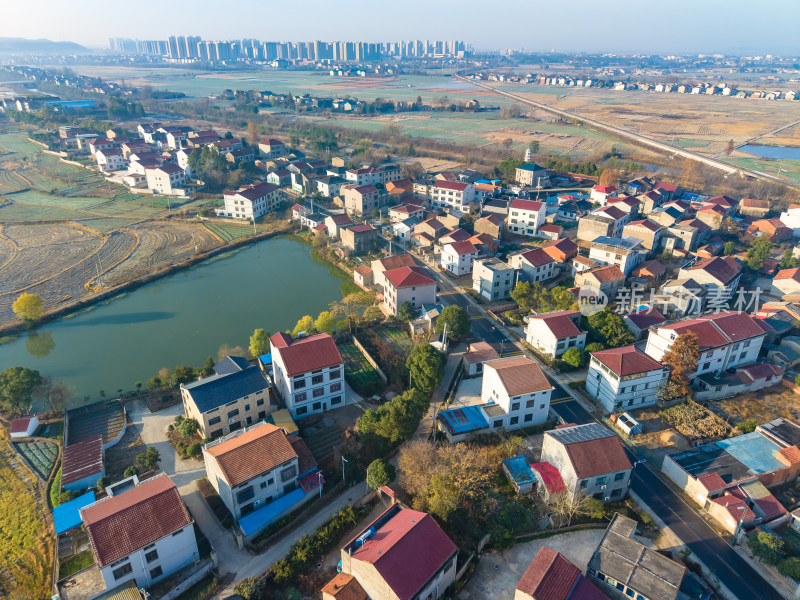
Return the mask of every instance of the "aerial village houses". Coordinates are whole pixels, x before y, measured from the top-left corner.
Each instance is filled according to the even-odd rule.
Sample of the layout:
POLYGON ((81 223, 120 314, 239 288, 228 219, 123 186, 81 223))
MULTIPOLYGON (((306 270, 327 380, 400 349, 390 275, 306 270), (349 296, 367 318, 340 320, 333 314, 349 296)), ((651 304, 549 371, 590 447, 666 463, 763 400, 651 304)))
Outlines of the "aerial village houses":
POLYGON ((550 253, 541 248, 536 248, 517 254, 509 256, 509 265, 515 269, 519 270, 525 279, 532 283, 548 281, 558 274, 557 263, 550 253))
POLYGON ((540 548, 516 586, 514 600, 607 600, 607 596, 597 588, 584 576, 579 568, 570 562, 560 553, 545 546, 540 548))
POLYGON ((545 432, 541 456, 542 460, 556 467, 561 475, 568 493, 572 495, 591 496, 604 502, 620 500, 627 496, 630 478, 633 467, 617 434, 597 422, 588 424, 571 426, 545 432))
POLYGON ((180 389, 186 416, 197 420, 203 438, 215 439, 264 419, 277 408, 270 400, 270 384, 259 368, 249 363, 246 359, 228 356, 214 366, 215 374, 188 384, 182 384, 180 389))
POLYGON ((161 474, 116 495, 109 496, 80 510, 95 560, 107 588, 113 588, 129 580, 134 580, 141 589, 200 559, 191 516, 184 505, 176 486, 166 474, 161 474))
POLYGON ((544 224, 546 213, 546 205, 542 202, 521 199, 517 198, 512 201, 509 208, 509 214, 507 220, 507 227, 508 231, 519 235, 536 236, 540 227, 544 224))
POLYGON ((235 191, 225 191, 223 195, 224 206, 216 210, 219 216, 249 220, 257 220, 266 214, 276 209, 280 204, 282 200, 281 192, 276 186, 269 183, 262 182, 254 185, 242 187, 235 191))
POLYGON ((488 300, 493 301, 508 299, 515 284, 516 269, 496 258, 476 259, 473 264, 473 289, 488 300))
POLYGON ((463 241, 459 242, 444 244, 441 255, 441 267, 456 277, 470 274, 473 269, 473 261, 478 255, 478 250, 473 244, 468 241, 463 241))
POLYGON ((634 346, 628 346, 592 352, 586 382, 586 391, 591 397, 596 399, 603 408, 610 412, 641 408, 656 404, 658 394, 668 378, 668 371, 664 366, 634 346))
POLYGON ((628 276, 635 266, 642 262, 645 255, 639 239, 630 237, 618 238, 600 236, 591 242, 589 253, 589 258, 600 264, 617 266, 624 275, 628 276))
POLYGON ((407 301, 415 309, 428 304, 435 304, 436 300, 438 287, 436 282, 424 268, 413 266, 404 266, 383 272, 384 292, 383 307, 388 314, 397 316, 400 307, 407 301))
POLYGON ((475 190, 473 184, 454 181, 448 181, 438 180, 433 183, 428 191, 430 204, 432 208, 446 208, 455 209, 461 212, 470 213, 475 202, 475 190))
POLYGON ((309 336, 295 338, 285 333, 276 333, 270 338, 274 378, 276 389, 294 419, 344 406, 348 402, 345 394, 343 360, 333 339, 330 335, 322 333, 309 336))
POLYGON ((546 187, 549 183, 549 177, 546 169, 534 163, 528 163, 516 168, 515 177, 516 182, 523 186, 538 187, 546 187))
POLYGON ((373 184, 356 186, 354 185, 347 185, 342 188, 344 191, 344 206, 348 214, 358 216, 369 215, 374 210, 380 207, 380 197, 378 189, 373 184))

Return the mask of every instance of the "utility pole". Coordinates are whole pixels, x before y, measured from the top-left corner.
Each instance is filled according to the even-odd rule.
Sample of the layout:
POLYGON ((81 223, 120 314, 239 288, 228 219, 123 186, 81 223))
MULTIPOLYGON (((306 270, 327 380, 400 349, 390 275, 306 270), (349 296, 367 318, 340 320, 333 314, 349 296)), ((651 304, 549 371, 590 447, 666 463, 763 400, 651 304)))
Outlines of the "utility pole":
POLYGON ((345 463, 349 463, 349 461, 342 456, 342 472, 343 482, 346 486, 345 467, 345 463))

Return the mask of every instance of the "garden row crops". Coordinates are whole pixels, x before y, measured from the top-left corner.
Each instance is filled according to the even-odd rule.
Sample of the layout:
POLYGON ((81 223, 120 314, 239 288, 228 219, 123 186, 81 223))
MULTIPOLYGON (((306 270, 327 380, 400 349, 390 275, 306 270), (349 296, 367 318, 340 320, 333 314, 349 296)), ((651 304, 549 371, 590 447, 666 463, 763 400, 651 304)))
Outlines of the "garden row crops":
POLYGON ((14 443, 17 450, 41 480, 47 481, 55 465, 58 455, 58 446, 53 442, 24 442, 14 443))
POLYGON ((375 329, 377 334, 395 349, 397 353, 403 356, 407 356, 413 349, 415 344, 409 334, 396 326, 389 325, 375 329))
POLYGON ((232 241, 252 235, 251 227, 239 225, 211 222, 205 222, 204 224, 206 228, 217 235, 226 242, 232 241))
POLYGON ((372 395, 383 388, 383 381, 377 372, 367 360, 360 350, 353 344, 343 344, 338 347, 344 359, 345 376, 348 382, 356 392, 362 395, 372 395))

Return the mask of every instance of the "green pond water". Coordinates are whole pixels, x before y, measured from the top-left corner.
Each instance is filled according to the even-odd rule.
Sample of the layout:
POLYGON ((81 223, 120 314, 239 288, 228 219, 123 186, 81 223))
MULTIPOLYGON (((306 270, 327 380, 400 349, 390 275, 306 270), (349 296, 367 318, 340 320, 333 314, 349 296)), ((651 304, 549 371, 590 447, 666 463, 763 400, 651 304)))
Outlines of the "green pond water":
POLYGON ((75 395, 74 406, 101 399, 100 390, 108 397, 116 397, 118 389, 134 390, 136 381, 145 382, 162 368, 182 365, 201 366, 209 354, 215 357, 222 345, 247 347, 252 330, 259 327, 271 332, 293 328, 296 320, 307 313, 315 316, 333 301, 341 298, 338 281, 329 274, 327 268, 312 261, 309 248, 295 241, 278 238, 259 243, 215 258, 137 289, 92 309, 47 325, 0 346, 0 370, 13 366, 22 366, 39 370, 42 374, 67 383, 75 395))

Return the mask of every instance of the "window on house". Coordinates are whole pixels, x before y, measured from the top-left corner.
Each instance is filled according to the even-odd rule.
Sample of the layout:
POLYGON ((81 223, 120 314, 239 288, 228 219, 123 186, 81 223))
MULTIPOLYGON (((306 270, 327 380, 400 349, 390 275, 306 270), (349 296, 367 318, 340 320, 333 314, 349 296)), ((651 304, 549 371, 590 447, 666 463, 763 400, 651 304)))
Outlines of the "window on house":
POLYGON ((513 416, 515 417, 511 417, 509 422, 511 426, 512 425, 517 425, 519 421, 519 417, 517 416, 513 416))
POLYGON ((282 470, 280 474, 281 480, 282 482, 286 482, 290 480, 295 477, 296 477, 297 473, 295 465, 290 467, 282 470))
POLYGON ((294 400, 296 403, 299 402, 303 402, 307 399, 307 394, 305 392, 301 392, 294 395, 294 400))
POLYGON ((495 420, 493 426, 495 428, 501 428, 503 424, 503 421, 501 420, 495 420))
POLYGON ((606 477, 604 476, 600 477, 597 477, 595 483, 595 485, 604 485, 606 482, 606 477))
POLYGON ((615 474, 614 479, 614 481, 619 481, 623 479, 626 473, 622 472, 620 473, 615 474))
POLYGON ((111 571, 113 576, 114 576, 115 580, 119 580, 129 574, 133 571, 132 567, 130 563, 127 563, 111 571))
POLYGON ((248 501, 254 497, 254 490, 252 486, 248 486, 248 487, 238 492, 236 497, 239 504, 248 501))
POLYGON ((262 399, 258 399, 257 402, 257 406, 263 406, 264 404, 264 400, 262 399))
POLYGON ((229 411, 227 415, 229 419, 233 418, 239 415, 239 409, 234 409, 236 410, 229 411))
POLYGON ((317 385, 323 382, 324 377, 321 373, 320 375, 316 375, 312 377, 312 385, 317 385))
POLYGON ((331 406, 340 404, 342 400, 342 397, 340 396, 335 396, 330 399, 330 404, 333 405, 331 406))
POLYGON ((221 422, 221 418, 220 415, 209 420, 209 426, 212 426, 217 424, 221 422))
POLYGON ((580 483, 580 488, 586 488, 587 486, 588 480, 582 480, 580 483))
POLYGON ((524 422, 529 423, 527 422, 531 422, 533 418, 533 414, 532 413, 530 414, 526 414, 524 417, 524 422))
POLYGON ((516 411, 520 409, 520 402, 516 402, 511 404, 511 411, 516 411))
POLYGON ((153 549, 145 553, 145 558, 146 562, 150 563, 158 559, 159 558, 157 550, 154 547, 153 549))
POLYGON ((293 385, 295 390, 305 388, 306 384, 305 379, 300 379, 302 380, 297 380, 293 382, 293 385))
POLYGON ((312 397, 317 398, 323 396, 325 392, 324 387, 320 387, 322 388, 317 388, 312 391, 312 397))
POLYGON ((341 389, 341 383, 330 384, 330 391, 331 393, 340 391, 341 389))

